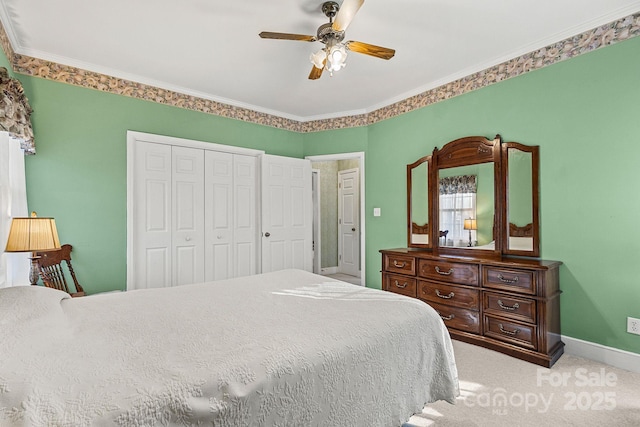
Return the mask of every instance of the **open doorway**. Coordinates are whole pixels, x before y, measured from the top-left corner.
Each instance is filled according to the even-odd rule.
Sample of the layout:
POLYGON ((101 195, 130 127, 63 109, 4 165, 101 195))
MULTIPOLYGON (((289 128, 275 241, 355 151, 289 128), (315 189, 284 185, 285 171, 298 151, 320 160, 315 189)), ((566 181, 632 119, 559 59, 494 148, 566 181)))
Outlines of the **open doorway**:
POLYGON ((359 285, 365 285, 365 276, 364 181, 364 152, 357 152, 306 157, 312 162, 313 176, 314 224, 314 272, 359 285))

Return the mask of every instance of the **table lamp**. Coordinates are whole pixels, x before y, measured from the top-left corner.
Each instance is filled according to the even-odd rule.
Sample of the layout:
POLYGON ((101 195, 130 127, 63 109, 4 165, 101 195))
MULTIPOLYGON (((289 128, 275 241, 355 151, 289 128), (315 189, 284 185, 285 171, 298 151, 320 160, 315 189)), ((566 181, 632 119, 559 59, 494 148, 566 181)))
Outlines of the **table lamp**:
POLYGON ((32 252, 29 279, 31 285, 37 285, 39 277, 39 271, 37 263, 38 256, 36 252, 57 250, 61 248, 54 218, 37 217, 35 212, 31 212, 31 217, 13 217, 10 229, 5 252, 32 252))
POLYGON ((469 242, 468 246, 472 248, 472 235, 471 231, 473 230, 477 230, 477 221, 478 220, 469 218, 464 220, 464 228, 465 230, 469 230, 469 242))

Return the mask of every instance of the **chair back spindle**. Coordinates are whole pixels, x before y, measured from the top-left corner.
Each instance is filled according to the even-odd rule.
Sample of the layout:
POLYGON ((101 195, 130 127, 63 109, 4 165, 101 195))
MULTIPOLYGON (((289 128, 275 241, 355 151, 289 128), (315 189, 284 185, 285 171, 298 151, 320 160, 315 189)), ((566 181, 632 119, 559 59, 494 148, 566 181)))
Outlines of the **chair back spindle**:
POLYGON ((72 297, 83 296, 86 294, 80 284, 79 284, 71 263, 71 256, 72 246, 68 244, 63 244, 60 250, 43 252, 39 252, 35 255, 41 257, 37 260, 41 277, 44 285, 48 287, 57 289, 69 293, 72 297), (68 285, 65 272, 63 268, 63 261, 66 265, 69 273, 75 287, 75 293, 68 285))

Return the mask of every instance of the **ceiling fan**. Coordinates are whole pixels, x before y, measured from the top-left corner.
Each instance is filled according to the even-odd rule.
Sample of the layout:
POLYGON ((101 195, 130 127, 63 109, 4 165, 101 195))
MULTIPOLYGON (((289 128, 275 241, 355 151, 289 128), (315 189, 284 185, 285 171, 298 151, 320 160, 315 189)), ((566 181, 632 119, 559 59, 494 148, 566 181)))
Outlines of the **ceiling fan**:
POLYGON ((325 68, 332 76, 334 71, 338 71, 346 65, 347 50, 368 55, 387 60, 395 55, 396 50, 356 41, 349 41, 343 42, 346 29, 365 0, 344 0, 342 6, 333 1, 327 1, 322 4, 322 12, 329 18, 329 22, 320 26, 317 30, 317 36, 274 32, 262 32, 258 35, 262 38, 313 42, 319 41, 327 46, 310 56, 313 67, 308 78, 314 80, 320 78, 325 68))

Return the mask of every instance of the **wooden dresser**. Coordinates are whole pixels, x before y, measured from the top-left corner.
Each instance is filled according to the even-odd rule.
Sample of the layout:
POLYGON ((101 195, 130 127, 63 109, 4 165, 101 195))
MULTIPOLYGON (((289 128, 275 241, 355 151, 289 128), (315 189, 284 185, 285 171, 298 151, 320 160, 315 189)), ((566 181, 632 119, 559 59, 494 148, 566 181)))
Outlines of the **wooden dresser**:
POLYGON ((452 338, 489 348, 546 367, 551 367, 562 354, 564 345, 560 335, 560 312, 559 267, 562 262, 509 257, 487 258, 477 258, 462 256, 436 255, 430 250, 401 248, 382 251, 382 277, 384 290, 420 299, 435 308, 447 326, 452 338))

